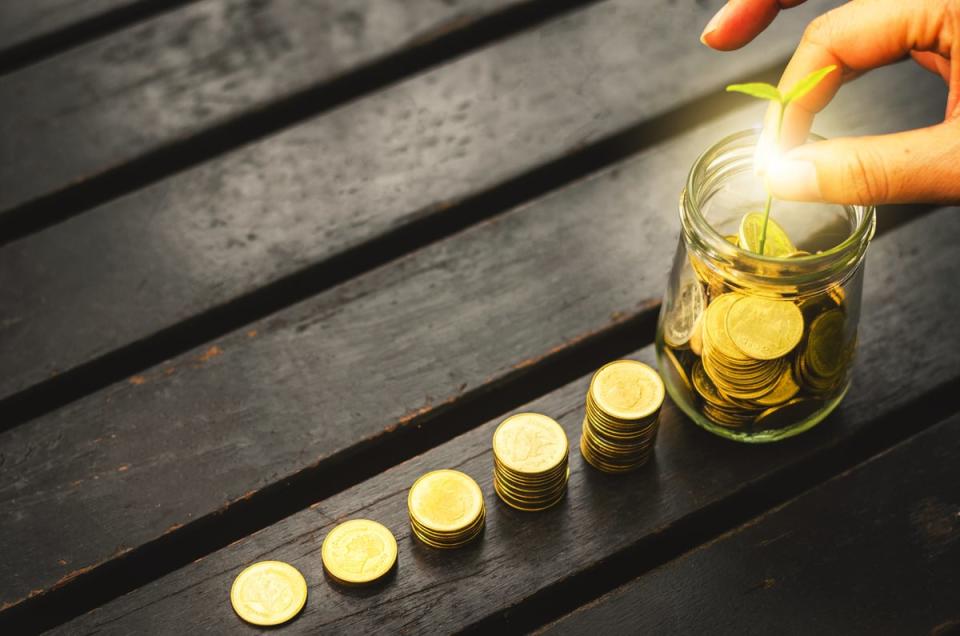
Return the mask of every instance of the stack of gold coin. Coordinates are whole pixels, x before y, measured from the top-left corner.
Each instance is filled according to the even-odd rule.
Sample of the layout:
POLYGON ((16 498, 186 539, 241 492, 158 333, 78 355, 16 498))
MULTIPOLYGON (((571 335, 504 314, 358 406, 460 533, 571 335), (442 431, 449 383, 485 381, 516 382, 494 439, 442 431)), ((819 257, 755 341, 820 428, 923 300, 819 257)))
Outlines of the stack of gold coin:
MULTIPOLYGON (((789 426, 808 417, 844 390, 855 347, 855 335, 850 333, 846 292, 842 283, 834 283, 825 289, 793 294, 790 298, 770 297, 763 290, 740 287, 716 262, 711 266, 691 253, 689 270, 681 268, 665 302, 659 338, 662 369, 671 384, 686 392, 702 413, 715 424, 749 433, 789 426)), ((785 260, 808 257, 811 253, 796 248, 780 225, 754 211, 743 216, 738 234, 724 237, 728 242, 748 252, 760 253, 759 242, 767 224, 763 255, 785 260)))
POLYGON ((460 471, 445 469, 425 473, 411 487, 408 497, 408 510, 413 533, 422 543, 435 548, 455 548, 465 545, 477 537, 483 531, 485 520, 485 508, 481 489, 473 479, 460 471))
POLYGON ((654 446, 659 424, 658 419, 665 392, 663 382, 656 371, 642 362, 631 360, 619 360, 605 365, 594 374, 586 398, 586 410, 581 439, 581 455, 593 466, 603 471, 613 473, 626 472, 645 464, 654 446))
POLYGON ((397 558, 397 544, 393 535, 386 527, 376 522, 364 519, 353 519, 340 524, 331 530, 324 540, 321 549, 321 557, 327 574, 336 582, 346 585, 361 585, 371 583, 386 575, 393 567, 397 558))
POLYGON ((846 321, 844 313, 840 309, 834 308, 819 314, 811 322, 808 335, 801 352, 794 360, 794 373, 812 393, 826 395, 836 390, 844 381, 849 360, 852 355, 855 343, 847 340, 845 333, 846 321))
POLYGON ((508 418, 499 425, 493 436, 494 472, 494 487, 499 497, 508 505, 519 510, 534 511, 544 510, 558 503, 564 496, 569 476, 568 454, 568 441, 563 428, 552 418, 536 413, 519 413, 508 418))
POLYGON ((752 422, 765 410, 788 401, 799 391, 788 357, 803 337, 804 321, 802 313, 794 302, 728 292, 717 297, 708 305, 701 326, 702 358, 694 365, 692 383, 704 401, 704 413, 718 424, 732 427, 739 427, 752 422))

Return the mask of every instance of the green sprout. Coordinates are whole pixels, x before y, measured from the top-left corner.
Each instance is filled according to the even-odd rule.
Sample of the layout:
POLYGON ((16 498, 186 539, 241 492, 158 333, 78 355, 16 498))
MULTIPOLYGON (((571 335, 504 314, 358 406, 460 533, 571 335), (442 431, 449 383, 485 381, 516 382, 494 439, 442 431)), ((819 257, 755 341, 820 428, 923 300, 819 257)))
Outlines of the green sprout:
MULTIPOLYGON (((778 104, 778 112, 774 143, 779 143, 784 115, 787 106, 792 102, 806 95, 830 73, 836 69, 837 65, 830 65, 811 73, 794 85, 792 89, 783 94, 774 86, 770 84, 759 82, 728 85, 725 91, 742 93, 753 97, 770 101, 778 104)), ((772 196, 768 192, 765 205, 762 230, 759 245, 759 253, 763 256, 772 201, 772 196)))

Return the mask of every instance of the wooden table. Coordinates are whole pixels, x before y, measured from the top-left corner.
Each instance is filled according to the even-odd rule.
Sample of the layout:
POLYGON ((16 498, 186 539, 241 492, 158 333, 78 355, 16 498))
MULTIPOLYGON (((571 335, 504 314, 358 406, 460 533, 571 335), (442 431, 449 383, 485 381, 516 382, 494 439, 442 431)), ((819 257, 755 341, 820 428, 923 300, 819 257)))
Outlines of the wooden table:
MULTIPOLYGON (((729 82, 776 78, 808 20, 835 2, 814 0, 784 15, 750 47, 731 55, 711 52, 697 42, 697 31, 721 2, 538 0, 187 0, 20 1, 0 5, 0 478, 0 633, 248 633, 229 605, 228 587, 242 567, 265 558, 290 561, 309 581, 308 606, 285 630, 297 633, 591 632, 696 633, 945 633, 960 626, 960 437, 956 395, 960 387, 959 211, 923 206, 884 208, 868 262, 854 387, 836 413, 815 430, 788 442, 758 447, 729 443, 697 429, 668 401, 654 460, 636 474, 611 478, 586 467, 572 444, 569 494, 562 504, 542 514, 520 514, 500 504, 492 491, 491 430, 510 412, 535 409, 555 417, 576 441, 588 378, 598 366, 619 356, 651 361, 654 325, 678 233, 677 196, 694 156, 723 135, 759 122, 762 106, 721 91, 729 82), (407 522, 406 492, 416 475, 443 466, 467 471, 484 489, 489 516, 483 539, 464 549, 440 554, 413 541, 407 522), (384 584, 367 590, 341 589, 324 578, 318 550, 331 526, 352 516, 377 519, 396 533, 399 568, 384 584)), ((847 87, 816 125, 826 135, 877 133, 931 124, 941 119, 946 95, 940 80, 907 63, 870 74, 847 87)))

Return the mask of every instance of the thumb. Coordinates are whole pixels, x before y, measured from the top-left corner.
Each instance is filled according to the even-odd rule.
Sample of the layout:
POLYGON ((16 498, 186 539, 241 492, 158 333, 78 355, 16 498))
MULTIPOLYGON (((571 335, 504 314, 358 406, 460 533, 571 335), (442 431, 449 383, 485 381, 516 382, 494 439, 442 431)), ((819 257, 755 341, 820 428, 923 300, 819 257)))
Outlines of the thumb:
POLYGON ((767 187, 774 196, 784 199, 806 201, 823 201, 844 204, 878 204, 911 202, 960 203, 960 120, 952 120, 935 126, 888 135, 832 139, 799 146, 772 161, 766 171, 767 187))

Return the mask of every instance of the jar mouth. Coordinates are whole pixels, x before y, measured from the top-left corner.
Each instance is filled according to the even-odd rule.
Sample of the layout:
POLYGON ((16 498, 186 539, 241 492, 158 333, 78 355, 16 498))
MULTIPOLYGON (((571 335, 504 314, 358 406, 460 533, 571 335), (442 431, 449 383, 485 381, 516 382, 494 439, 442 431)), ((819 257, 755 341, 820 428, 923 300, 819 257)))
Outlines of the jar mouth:
MULTIPOLYGON (((759 126, 728 135, 705 150, 694 162, 681 195, 680 213, 683 230, 691 247, 704 254, 711 265, 726 265, 726 271, 736 270, 755 283, 809 285, 818 282, 839 282, 838 276, 843 279, 845 270, 852 274, 861 261, 876 229, 875 206, 843 206, 851 211, 856 223, 843 241, 813 254, 784 257, 757 254, 733 244, 707 219, 701 208, 703 190, 713 188, 734 161, 729 155, 749 152, 751 161, 761 130, 759 126)), ((824 137, 811 133, 807 141, 822 141, 824 137)))

